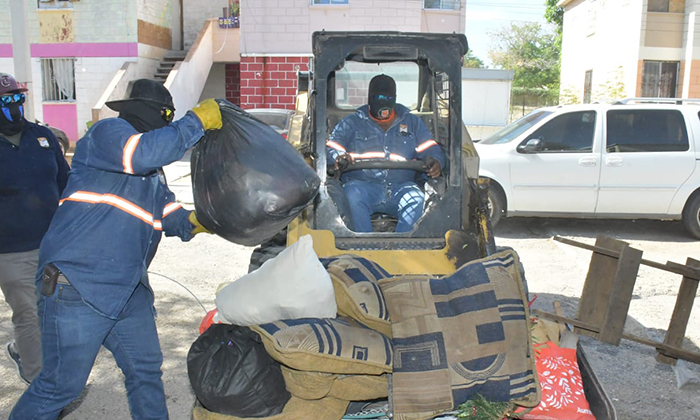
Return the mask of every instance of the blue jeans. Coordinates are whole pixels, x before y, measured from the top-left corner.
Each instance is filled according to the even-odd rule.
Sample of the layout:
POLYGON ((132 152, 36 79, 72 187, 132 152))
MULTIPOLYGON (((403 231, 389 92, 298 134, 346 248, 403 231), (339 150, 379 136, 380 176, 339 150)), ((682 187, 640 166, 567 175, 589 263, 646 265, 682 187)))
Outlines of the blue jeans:
POLYGON ((393 184, 372 183, 352 180, 344 183, 343 188, 348 199, 355 229, 356 232, 372 232, 371 215, 376 212, 386 213, 398 219, 396 232, 405 232, 410 231, 423 212, 424 194, 416 184, 412 182, 393 184))
POLYGON ((70 285, 59 284, 51 297, 41 296, 38 303, 38 310, 42 333, 43 367, 42 371, 20 398, 10 414, 10 420, 31 420, 56 419, 63 408, 79 396, 84 388, 98 352, 103 344, 111 352, 124 375, 130 411, 133 419, 167 419, 168 415, 161 377, 162 356, 153 313, 151 292, 140 283, 117 320, 110 319, 99 314, 83 302, 79 293, 70 285))

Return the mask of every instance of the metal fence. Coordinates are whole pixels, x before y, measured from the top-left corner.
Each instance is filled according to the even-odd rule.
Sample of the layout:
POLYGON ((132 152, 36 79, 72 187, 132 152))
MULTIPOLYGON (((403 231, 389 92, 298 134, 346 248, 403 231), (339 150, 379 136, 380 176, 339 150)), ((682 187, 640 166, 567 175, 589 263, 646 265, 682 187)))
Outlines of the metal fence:
POLYGON ((58 101, 63 102, 76 100, 75 93, 75 59, 71 58, 53 58, 49 59, 41 59, 43 95, 43 101, 58 101))

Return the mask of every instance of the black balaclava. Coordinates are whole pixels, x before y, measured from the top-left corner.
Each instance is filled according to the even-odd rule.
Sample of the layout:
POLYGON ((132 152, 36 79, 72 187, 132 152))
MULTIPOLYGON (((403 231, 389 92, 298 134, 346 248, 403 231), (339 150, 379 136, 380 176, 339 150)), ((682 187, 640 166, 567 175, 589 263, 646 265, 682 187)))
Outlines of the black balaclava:
POLYGON ((124 105, 119 114, 119 117, 127 121, 137 130, 142 133, 161 128, 169 124, 163 117, 161 113, 161 107, 155 104, 136 99, 130 101, 124 105))
POLYGON ((0 118, 0 133, 8 136, 12 136, 20 133, 23 129, 25 120, 24 115, 23 104, 17 103, 15 102, 1 108, 2 110, 2 115, 0 118))
POLYGON ((369 85, 368 96, 369 110, 371 115, 378 120, 383 120, 387 119, 391 116, 396 104, 396 85, 394 79, 388 76, 383 74, 373 77, 369 85))

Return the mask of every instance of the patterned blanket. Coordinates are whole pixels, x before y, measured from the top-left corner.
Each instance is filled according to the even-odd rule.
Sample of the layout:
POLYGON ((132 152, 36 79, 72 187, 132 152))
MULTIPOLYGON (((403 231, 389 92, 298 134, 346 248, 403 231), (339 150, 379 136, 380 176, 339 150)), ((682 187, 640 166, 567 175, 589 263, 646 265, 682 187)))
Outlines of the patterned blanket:
POLYGON ((506 251, 485 259, 470 262, 451 275, 443 278, 433 278, 426 276, 404 276, 380 281, 380 285, 386 299, 392 324, 394 355, 392 393, 395 420, 428 419, 467 401, 477 393, 492 401, 510 402, 529 407, 539 404, 540 394, 532 351, 528 307, 520 277, 518 256, 514 251, 506 251))

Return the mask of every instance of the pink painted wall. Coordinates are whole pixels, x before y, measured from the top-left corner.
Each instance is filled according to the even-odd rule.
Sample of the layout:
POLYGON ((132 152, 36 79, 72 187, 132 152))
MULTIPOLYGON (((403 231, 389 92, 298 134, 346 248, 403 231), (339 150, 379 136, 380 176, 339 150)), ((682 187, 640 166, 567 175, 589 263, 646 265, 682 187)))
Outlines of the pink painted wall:
POLYGON ((74 103, 43 103, 43 122, 49 125, 60 129, 65 132, 73 145, 79 139, 78 134, 77 111, 77 105, 74 103))
POLYGON ((127 57, 134 57, 138 56, 138 43, 55 43, 53 44, 30 44, 31 57, 127 57))
POLYGON ((12 44, 0 44, 0 57, 3 58, 9 58, 13 57, 13 51, 12 44))

